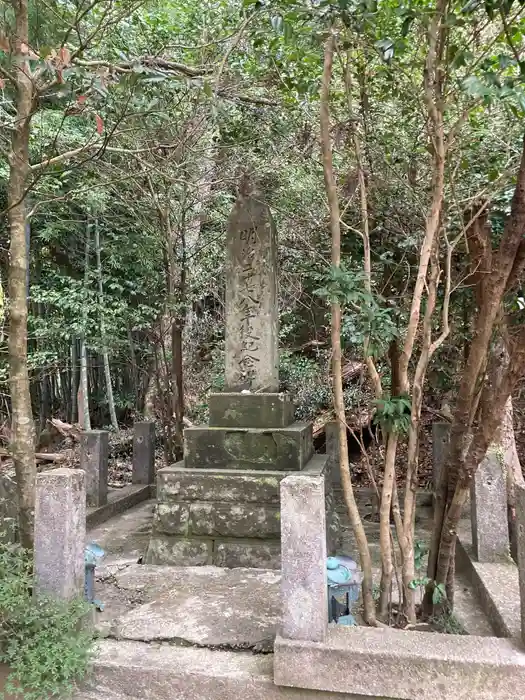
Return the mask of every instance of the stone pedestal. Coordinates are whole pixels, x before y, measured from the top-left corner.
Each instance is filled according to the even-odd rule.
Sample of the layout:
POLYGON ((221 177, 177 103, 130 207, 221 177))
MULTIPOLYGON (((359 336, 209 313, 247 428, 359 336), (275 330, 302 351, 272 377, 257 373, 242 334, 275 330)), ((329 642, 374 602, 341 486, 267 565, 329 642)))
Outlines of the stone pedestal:
MULTIPOLYGON (((280 482, 291 473, 307 473, 324 484, 327 457, 313 457, 312 424, 294 422, 294 406, 291 397, 278 392, 278 321, 275 229, 268 208, 245 181, 230 220, 227 239, 225 392, 211 395, 209 401, 209 425, 185 429, 184 438, 184 462, 157 471, 157 503, 152 534, 144 563, 184 566, 209 565, 230 567, 279 568, 281 527, 280 510, 280 482)), ((328 529, 332 551, 333 527, 328 529)), ((333 507, 329 489, 328 507, 333 507)))

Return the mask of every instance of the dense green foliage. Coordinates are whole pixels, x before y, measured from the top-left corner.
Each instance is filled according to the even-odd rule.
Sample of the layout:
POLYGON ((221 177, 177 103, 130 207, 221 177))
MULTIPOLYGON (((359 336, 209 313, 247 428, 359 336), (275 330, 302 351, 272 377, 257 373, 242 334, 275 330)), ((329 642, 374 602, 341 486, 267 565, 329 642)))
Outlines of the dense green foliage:
MULTIPOLYGON (((430 163, 420 87, 424 68, 424 34, 429 2, 282 2, 122 3, 101 0, 92 15, 81 20, 77 37, 67 29, 82 7, 31 3, 32 50, 46 59, 46 77, 60 79, 44 92, 32 122, 31 159, 34 164, 84 147, 80 154, 39 169, 31 191, 30 353, 35 411, 44 419, 57 414, 74 421, 80 340, 87 343, 91 408, 96 425, 109 424, 100 353, 108 349, 119 418, 128 421, 131 411, 143 411, 147 387, 162 364, 170 362, 171 346, 158 324, 166 313, 186 317, 185 362, 190 402, 203 402, 214 367, 203 378, 196 345, 208 347, 204 358, 216 357, 221 345, 223 236, 240 169, 250 168, 262 182, 277 220, 280 238, 282 345, 293 351, 312 339, 325 343, 327 318, 316 295, 325 267, 324 298, 337 281, 328 274, 328 241, 318 149, 318 94, 322 63, 322 42, 329 23, 339 23, 341 39, 337 84, 333 94, 334 150, 342 196, 347 198, 343 222, 348 310, 342 331, 349 350, 356 353, 368 335, 368 351, 380 362, 406 319, 406 296, 424 222, 424 203, 430 187, 430 163), (363 289, 362 248, 351 136, 356 127, 363 142, 368 175, 373 273, 372 295, 363 289), (101 270, 96 267, 93 231, 96 225, 100 236, 101 270), (172 69, 145 59, 165 56, 172 69), (202 314, 206 314, 208 334, 203 334, 202 314), (103 298, 98 293, 99 275, 103 280, 103 298), (349 106, 345 82, 353 97, 349 106), (112 21, 99 22, 105 12, 112 21)), ((507 31, 493 30, 500 12, 471 2, 467 6, 451 5, 446 121, 457 141, 447 177, 447 227, 450 238, 460 230, 465 201, 510 187, 524 103, 520 55, 524 22, 517 5, 507 10, 507 31)), ((0 119, 4 125, 2 146, 7 153, 12 93, 5 84, 0 101, 0 119)), ((7 160, 0 164, 0 191, 6 188, 7 160)), ((465 270, 459 254, 455 263, 459 279, 465 270)), ((6 5, 5 36, 13 19, 6 5)), ((0 369, 0 380, 7 381, 5 358, 0 369)), ((2 257, 2 278, 5 282, 7 258, 2 257)))
POLYGON ((89 606, 82 601, 63 602, 41 597, 35 598, 32 593, 32 555, 17 545, 1 541, 0 546, 0 663, 5 664, 11 671, 5 691, 28 700, 43 700, 43 698, 63 696, 73 690, 76 684, 86 674, 93 647, 93 633, 88 626, 89 606))

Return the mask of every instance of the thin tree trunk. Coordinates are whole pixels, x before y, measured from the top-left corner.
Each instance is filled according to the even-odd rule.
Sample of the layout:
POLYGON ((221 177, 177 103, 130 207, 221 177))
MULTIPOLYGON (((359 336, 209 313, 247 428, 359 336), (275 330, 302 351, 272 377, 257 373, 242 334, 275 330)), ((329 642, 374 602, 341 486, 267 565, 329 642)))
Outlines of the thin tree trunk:
POLYGON ((27 284, 29 264, 29 253, 26 234, 26 192, 29 176, 29 142, 33 92, 28 56, 29 37, 28 8, 27 0, 14 0, 15 26, 12 61, 16 92, 15 103, 16 114, 13 121, 9 165, 8 197, 10 248, 8 275, 9 314, 10 322, 8 344, 12 415, 11 448, 16 474, 19 511, 19 532, 22 545, 31 549, 33 540, 36 469, 33 420, 27 357, 27 284))
MULTIPOLYGON (((359 513, 352 486, 348 456, 347 433, 342 380, 341 341, 341 307, 339 301, 331 304, 332 375, 334 396, 334 406, 339 428, 339 446, 341 479, 344 496, 358 547, 364 576, 362 589, 365 621, 371 625, 376 625, 375 607, 372 592, 373 585, 371 559, 365 530, 359 513)), ((332 240, 332 266, 340 267, 341 238, 339 205, 333 168, 332 152, 330 140, 330 121, 329 100, 335 42, 335 38, 332 34, 328 39, 325 47, 323 76, 321 91, 321 137, 325 185, 330 211, 330 221, 332 240)))
POLYGON ((70 388, 71 398, 70 397, 71 404, 71 415, 70 419, 71 423, 75 423, 78 418, 78 408, 77 393, 79 386, 78 357, 77 339, 72 337, 71 342, 70 357, 71 355, 71 383, 70 388))
POLYGON ((104 304, 103 281, 101 259, 101 253, 98 217, 95 221, 95 247, 97 271, 99 301, 100 327, 102 352, 105 380, 110 418, 113 429, 118 432, 119 428, 116 415, 110 368, 109 355, 106 342, 106 338, 104 318, 104 304))
POLYGON ((398 437, 397 433, 391 431, 387 437, 383 485, 381 492, 380 515, 380 547, 382 568, 380 588, 379 615, 383 621, 387 622, 391 598, 391 594, 394 571, 393 567, 390 519, 395 481, 395 465, 398 437))
POLYGON ((132 391, 135 398, 135 409, 139 411, 139 375, 136 355, 135 344, 133 338, 132 328, 128 325, 127 332, 131 363, 132 391))
POLYGON ((87 360, 86 333, 88 322, 88 311, 87 292, 89 283, 90 231, 89 221, 86 225, 85 244, 84 277, 83 327, 83 331, 80 343, 80 379, 78 393, 78 404, 79 422, 85 430, 91 430, 91 425, 89 403, 88 358, 87 360))
MULTIPOLYGON (((345 76, 347 98, 350 121, 352 125, 352 135, 355 155, 360 196, 360 203, 363 247, 364 257, 365 288, 369 296, 372 297, 372 279, 371 254, 369 226, 368 199, 360 138, 355 122, 356 118, 354 114, 352 96, 350 57, 350 52, 348 52, 345 76)), ((372 356, 369 352, 370 338, 368 334, 364 341, 364 358, 376 398, 380 399, 383 393, 381 379, 372 356)))

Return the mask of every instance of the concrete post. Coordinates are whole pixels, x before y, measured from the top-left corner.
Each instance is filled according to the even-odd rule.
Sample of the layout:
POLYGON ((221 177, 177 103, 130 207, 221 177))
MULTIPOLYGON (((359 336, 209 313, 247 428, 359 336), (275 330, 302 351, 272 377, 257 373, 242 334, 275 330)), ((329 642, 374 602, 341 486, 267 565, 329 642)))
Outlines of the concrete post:
POLYGON ((81 443, 80 466, 85 472, 86 476, 86 483, 87 505, 90 507, 98 507, 107 504, 108 482, 108 465, 109 443, 109 435, 107 431, 94 430, 81 433, 80 443, 81 443))
POLYGON ((525 484, 516 484, 516 524, 519 584, 521 607, 521 631, 522 641, 525 646, 525 484))
POLYGON ((340 462, 339 439, 339 426, 337 421, 331 421, 326 423, 325 428, 325 434, 326 454, 328 455, 327 474, 331 481, 333 487, 337 489, 341 489, 340 462))
POLYGON ((433 467, 433 490, 435 494, 439 486, 439 480, 447 454, 450 429, 450 423, 442 422, 434 422, 432 425, 432 445, 433 467))
POLYGON ((506 480, 500 455, 490 450, 476 471, 471 487, 471 522, 473 551, 477 561, 485 563, 496 562, 507 559, 510 553, 507 504, 507 491, 506 480))
POLYGON ((324 640, 327 632, 328 616, 328 607, 326 565, 326 540, 325 485, 324 476, 298 474, 289 476, 282 480, 280 485, 281 501, 281 586, 283 621, 281 635, 285 638, 318 642, 324 640))
POLYGON ((35 587, 36 592, 67 600, 82 596, 84 585, 84 554, 86 535, 86 507, 85 474, 80 470, 61 468, 37 474, 36 483, 34 559, 35 587))
POLYGON ((132 484, 150 484, 154 483, 155 477, 155 423, 151 421, 143 421, 134 423, 133 451, 132 474, 132 484))

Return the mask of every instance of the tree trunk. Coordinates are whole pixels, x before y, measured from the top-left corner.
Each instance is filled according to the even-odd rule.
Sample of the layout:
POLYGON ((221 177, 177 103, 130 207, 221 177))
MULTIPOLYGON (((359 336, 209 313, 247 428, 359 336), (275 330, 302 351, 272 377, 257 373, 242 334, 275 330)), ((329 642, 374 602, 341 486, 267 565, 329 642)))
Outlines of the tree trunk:
MULTIPOLYGON (((505 406, 519 377, 524 358, 519 340, 509 349, 510 357, 509 364, 497 386, 485 379, 490 344, 496 324, 501 317, 503 299, 509 283, 512 279, 525 225, 525 138, 522 147, 522 156, 510 213, 497 252, 491 252, 490 232, 478 231, 477 234, 484 236, 483 257, 472 262, 483 264, 484 273, 478 282, 478 307, 468 359, 461 380, 451 428, 449 451, 443 469, 437 503, 432 542, 427 571, 429 579, 438 583, 446 583, 455 547, 456 530, 474 473, 485 456, 488 447, 494 438, 504 416, 505 406), (481 424, 473 428, 475 417, 479 413, 478 404, 481 410, 481 424)), ((425 608, 431 607, 432 582, 425 598, 425 608)))
POLYGON ((70 390, 71 396, 70 400, 71 404, 71 411, 70 422, 74 424, 78 417, 78 405, 77 394, 79 387, 78 356, 77 338, 71 338, 71 348, 70 352, 71 360, 71 381, 70 390))
POLYGON ((99 303, 101 342, 102 346, 102 352, 105 380, 111 424, 116 433, 119 429, 116 415, 112 384, 108 349, 107 349, 104 318, 104 304, 103 283, 99 226, 97 217, 95 221, 95 247, 97 271, 99 303))
POLYGON ((90 226, 88 221, 86 226, 85 249, 84 274, 84 292, 83 315, 83 331, 80 343, 80 378, 77 403, 78 403, 79 422, 85 430, 91 430, 91 425, 89 405, 89 392, 88 369, 86 338, 86 334, 88 323, 88 308, 87 293, 89 282, 89 258, 90 236, 90 226))
POLYGON ((34 509, 36 470, 33 420, 27 359, 27 284, 29 264, 29 253, 26 234, 26 192, 29 176, 29 141, 33 94, 33 88, 28 57, 29 35, 27 0, 13 0, 16 24, 12 49, 12 61, 16 92, 15 103, 16 114, 13 121, 9 164, 8 205, 10 248, 8 277, 9 313, 10 322, 8 344, 12 415, 11 448, 16 474, 19 509, 19 532, 22 545, 31 549, 33 543, 34 509))
POLYGON ((380 545, 382 569, 380 588, 379 614, 382 620, 387 622, 391 598, 394 569, 393 565, 390 520, 395 479, 395 465, 398 437, 395 432, 390 432, 387 439, 383 486, 381 492, 380 517, 380 545))
MULTIPOLYGON (((331 304, 332 375, 334 398, 334 407, 338 423, 341 479, 345 501, 354 532, 359 552, 364 577, 362 586, 365 621, 371 625, 376 625, 375 607, 372 592, 373 584, 371 559, 365 530, 359 513, 352 486, 348 456, 347 433, 342 379, 341 326, 341 307, 339 301, 331 304)), ((332 34, 327 40, 324 57, 324 66, 321 93, 321 139, 325 185, 330 211, 330 220, 332 240, 332 267, 340 267, 340 255, 341 241, 339 205, 333 168, 332 152, 330 138, 330 123, 329 98, 335 43, 335 38, 332 34)))

